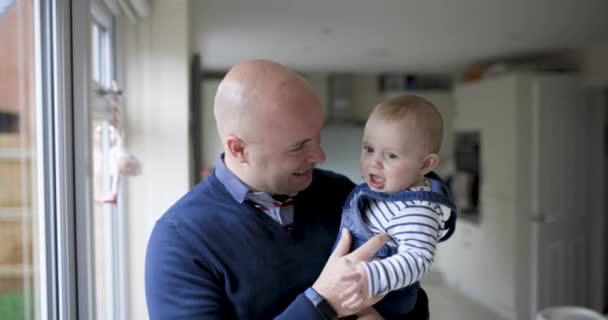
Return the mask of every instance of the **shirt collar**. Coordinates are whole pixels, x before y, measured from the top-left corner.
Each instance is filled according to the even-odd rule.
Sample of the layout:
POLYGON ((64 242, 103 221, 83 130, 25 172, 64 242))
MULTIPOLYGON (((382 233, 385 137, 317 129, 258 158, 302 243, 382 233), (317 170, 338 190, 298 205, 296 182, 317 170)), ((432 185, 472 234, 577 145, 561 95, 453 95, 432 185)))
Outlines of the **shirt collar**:
MULTIPOLYGON (((264 192, 254 192, 247 186, 225 165, 224 158, 224 153, 222 153, 216 162, 215 175, 216 177, 223 185, 235 200, 239 203, 243 203, 247 197, 257 203, 273 203, 274 201, 271 195, 264 192)), ((290 196, 295 197, 297 193, 290 196)))
POLYGON ((216 178, 223 184, 226 189, 238 203, 243 203, 245 199, 250 190, 224 163, 224 152, 219 157, 216 163, 215 174, 216 178))

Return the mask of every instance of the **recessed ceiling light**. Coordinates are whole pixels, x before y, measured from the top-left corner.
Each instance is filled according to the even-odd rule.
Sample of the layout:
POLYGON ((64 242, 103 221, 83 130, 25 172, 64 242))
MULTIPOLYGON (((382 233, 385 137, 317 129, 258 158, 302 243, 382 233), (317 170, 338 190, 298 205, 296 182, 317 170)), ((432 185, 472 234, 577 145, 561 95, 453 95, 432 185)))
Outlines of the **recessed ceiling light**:
POLYGON ((329 35, 334 32, 333 28, 329 27, 323 27, 323 29, 322 27, 320 31, 321 33, 321 34, 325 35, 329 35))
POLYGON ((374 48, 370 50, 369 49, 369 54, 376 57, 385 57, 391 55, 391 50, 387 48, 374 48))
POLYGON ((508 34, 508 38, 513 41, 517 41, 521 39, 521 33, 517 32, 511 32, 508 34))

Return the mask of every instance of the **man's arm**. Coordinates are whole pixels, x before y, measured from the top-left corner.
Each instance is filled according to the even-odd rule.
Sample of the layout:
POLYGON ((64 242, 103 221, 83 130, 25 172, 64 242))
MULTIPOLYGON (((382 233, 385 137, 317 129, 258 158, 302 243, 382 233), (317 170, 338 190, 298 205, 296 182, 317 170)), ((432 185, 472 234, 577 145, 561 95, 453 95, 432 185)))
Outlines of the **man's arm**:
POLYGON ((388 241, 389 237, 385 234, 377 235, 368 241, 361 247, 349 254, 351 239, 350 232, 346 229, 344 229, 335 250, 329 258, 319 277, 310 289, 317 294, 324 300, 322 306, 314 306, 318 302, 313 302, 314 298, 310 298, 303 294, 299 295, 293 303, 281 314, 274 319, 309 319, 330 320, 345 316, 354 314, 370 307, 382 299, 382 296, 373 297, 364 302, 361 308, 355 309, 348 309, 342 306, 342 300, 341 293, 343 289, 350 285, 351 281, 342 276, 346 274, 360 262, 368 259, 388 241))
POLYGON ((278 320, 303 319, 320 320, 332 320, 337 318, 332 317, 331 313, 324 313, 323 310, 313 304, 313 302, 304 294, 300 294, 288 307, 285 311, 273 319, 278 320))
POLYGON ((159 220, 154 228, 148 244, 145 265, 145 287, 148 310, 150 319, 222 319, 229 315, 222 302, 222 290, 218 276, 207 262, 201 259, 181 236, 177 226, 159 220))

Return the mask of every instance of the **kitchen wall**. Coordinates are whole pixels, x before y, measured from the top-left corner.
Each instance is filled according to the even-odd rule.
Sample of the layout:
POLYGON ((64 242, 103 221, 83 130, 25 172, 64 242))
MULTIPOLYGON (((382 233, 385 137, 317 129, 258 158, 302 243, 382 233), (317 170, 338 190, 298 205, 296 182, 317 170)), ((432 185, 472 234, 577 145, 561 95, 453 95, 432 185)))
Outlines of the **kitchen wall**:
POLYGON ((188 112, 190 47, 189 40, 189 0, 162 1, 162 0, 151 1, 151 10, 148 16, 135 24, 125 21, 120 27, 123 51, 126 101, 126 135, 130 149, 142 162, 142 175, 127 180, 127 198, 128 230, 127 234, 128 260, 129 319, 148 319, 144 287, 144 266, 147 242, 155 222, 167 209, 189 189, 189 159, 188 112))

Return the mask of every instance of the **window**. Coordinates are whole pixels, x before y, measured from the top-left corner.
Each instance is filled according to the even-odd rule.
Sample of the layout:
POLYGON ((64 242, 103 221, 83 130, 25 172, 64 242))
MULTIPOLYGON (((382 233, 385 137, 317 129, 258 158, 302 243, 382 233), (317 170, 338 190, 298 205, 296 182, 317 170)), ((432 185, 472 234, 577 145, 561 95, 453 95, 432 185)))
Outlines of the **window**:
POLYGON ((92 68, 93 81, 99 86, 104 87, 110 87, 112 73, 111 66, 111 41, 112 39, 108 29, 101 24, 93 20, 91 31, 92 30, 91 36, 92 68))
POLYGON ((126 319, 126 303, 127 299, 125 282, 126 276, 124 229, 125 218, 123 213, 121 184, 114 167, 113 152, 120 134, 119 128, 122 94, 116 83, 116 69, 114 56, 116 44, 114 29, 114 19, 111 12, 102 1, 91 0, 92 21, 90 21, 91 35, 91 84, 92 92, 90 93, 92 110, 91 129, 92 162, 93 192, 94 203, 91 217, 93 238, 93 258, 95 270, 93 277, 95 314, 95 319, 126 319))
POLYGON ((5 320, 28 319, 35 319, 40 310, 40 301, 35 289, 41 285, 41 274, 35 271, 39 269, 40 261, 37 257, 39 250, 37 243, 37 227, 40 216, 36 194, 37 183, 36 168, 38 164, 36 135, 39 129, 36 125, 35 92, 36 71, 35 54, 34 2, 25 0, 9 1, 0 1, 0 100, 0 317, 5 320))

